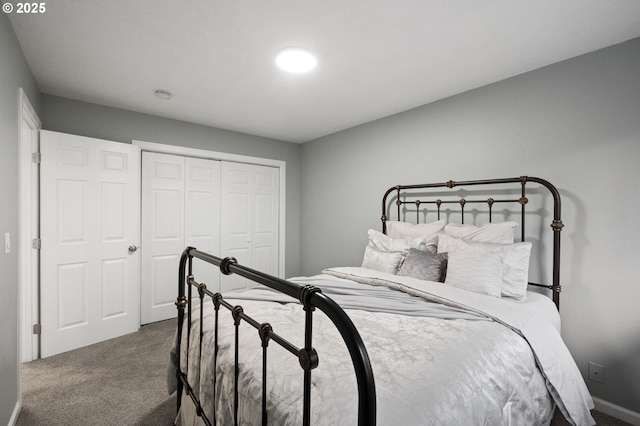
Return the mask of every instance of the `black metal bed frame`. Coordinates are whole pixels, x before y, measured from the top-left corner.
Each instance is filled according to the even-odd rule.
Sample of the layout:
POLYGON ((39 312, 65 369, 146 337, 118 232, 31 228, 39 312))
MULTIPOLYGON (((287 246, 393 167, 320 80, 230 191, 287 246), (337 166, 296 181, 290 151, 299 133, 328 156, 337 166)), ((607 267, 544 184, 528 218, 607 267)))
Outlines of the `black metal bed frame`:
MULTIPOLYGON (((198 397, 188 383, 187 374, 180 369, 180 353, 185 307, 187 311, 187 349, 191 333, 192 308, 189 302, 192 298, 192 287, 197 288, 200 300, 200 306, 203 307, 205 294, 212 299, 215 311, 214 334, 214 371, 215 373, 218 349, 218 318, 220 307, 224 307, 232 313, 235 329, 234 397, 234 425, 238 424, 239 324, 244 321, 256 329, 261 340, 263 351, 262 386, 262 424, 266 425, 268 420, 267 403, 267 350, 269 342, 273 341, 297 357, 303 372, 303 425, 310 425, 311 395, 311 371, 318 366, 319 357, 312 345, 313 315, 315 308, 320 309, 334 324, 340 333, 349 351, 355 372, 359 397, 358 410, 358 425, 376 425, 376 400, 374 379, 369 357, 361 337, 351 320, 340 306, 314 286, 302 286, 252 269, 238 264, 235 258, 229 257, 222 259, 200 251, 192 247, 187 247, 182 254, 178 273, 179 285, 179 292, 176 304, 178 311, 178 333, 177 337, 178 359, 178 370, 177 409, 180 409, 182 392, 186 391, 196 407, 196 412, 206 425, 216 424, 215 416, 212 422, 205 414, 198 397), (298 348, 276 333, 269 323, 260 323, 245 313, 240 305, 234 306, 225 301, 220 293, 213 293, 206 289, 206 285, 196 282, 192 274, 192 261, 194 257, 219 267, 224 275, 235 273, 258 283, 263 284, 299 300, 305 312, 305 335, 303 348, 298 348), (185 297, 185 282, 188 289, 185 297)), ((203 331, 203 309, 199 309, 200 321, 200 332, 199 341, 201 358, 203 331)), ((214 390, 217 378, 214 373, 214 390)))
MULTIPOLYGON (((273 341, 297 357, 303 372, 303 425, 310 425, 311 399, 311 371, 317 367, 319 358, 312 344, 313 322, 313 312, 317 307, 332 321, 340 333, 348 349, 355 371, 358 390, 358 425, 376 425, 376 395, 374 379, 369 357, 361 337, 351 320, 340 306, 314 286, 302 286, 240 265, 233 257, 219 258, 188 246, 181 255, 178 276, 178 294, 176 305, 178 310, 177 363, 178 372, 177 409, 180 410, 182 392, 186 393, 195 405, 197 414, 206 425, 216 425, 215 413, 212 421, 205 413, 198 397, 189 384, 186 372, 182 371, 180 361, 183 325, 187 309, 187 347, 190 348, 192 311, 191 307, 192 289, 197 288, 201 308, 205 305, 205 296, 211 297, 214 309, 214 372, 216 368, 218 349, 218 320, 221 307, 231 312, 235 326, 234 403, 234 424, 238 424, 239 325, 244 321, 258 331, 263 351, 262 384, 262 424, 267 425, 267 359, 269 342, 273 341), (193 257, 217 266, 224 275, 235 273, 259 284, 263 284, 300 301, 305 312, 305 329, 304 346, 300 349, 276 333, 269 323, 260 323, 245 313, 240 305, 234 306, 227 302, 220 293, 213 293, 207 289, 205 284, 196 282, 192 273, 193 257)), ((398 220, 401 215, 401 206, 412 205, 416 207, 416 215, 418 223, 422 205, 434 205, 439 219, 441 215, 441 206, 447 204, 459 204, 463 223, 466 204, 481 203, 487 204, 490 222, 494 203, 518 203, 521 207, 521 240, 525 241, 525 206, 528 202, 524 188, 528 182, 538 183, 549 190, 553 198, 553 219, 551 226, 553 233, 553 285, 530 284, 552 290, 552 299, 559 310, 559 294, 561 290, 559 273, 560 263, 560 235, 563 225, 560 215, 560 196, 555 186, 541 178, 523 176, 513 178, 434 183, 415 185, 398 185, 388 189, 382 198, 382 230, 386 233, 388 197, 395 192, 398 220), (425 201, 407 196, 410 191, 417 191, 421 198, 428 191, 482 185, 521 183, 520 198, 489 198, 481 199, 466 197, 454 199, 438 199, 425 201)), ((200 322, 199 346, 201 359, 203 331, 203 310, 199 308, 200 322)), ((214 393, 217 378, 214 373, 214 393)), ((187 367, 189 353, 187 349, 187 367)))

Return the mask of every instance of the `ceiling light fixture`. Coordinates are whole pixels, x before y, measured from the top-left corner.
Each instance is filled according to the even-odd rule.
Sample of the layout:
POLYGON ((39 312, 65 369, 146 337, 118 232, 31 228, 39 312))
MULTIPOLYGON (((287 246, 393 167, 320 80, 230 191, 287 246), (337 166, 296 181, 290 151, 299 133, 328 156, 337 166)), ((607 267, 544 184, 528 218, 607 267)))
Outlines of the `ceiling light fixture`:
POLYGON ((172 94, 170 92, 163 90, 156 90, 155 92, 155 96, 163 100, 169 100, 172 98, 172 94))
POLYGON ((295 73, 300 73, 309 71, 316 67, 317 61, 313 54, 306 49, 295 47, 290 47, 280 50, 276 58, 276 62, 279 67, 285 71, 295 73))

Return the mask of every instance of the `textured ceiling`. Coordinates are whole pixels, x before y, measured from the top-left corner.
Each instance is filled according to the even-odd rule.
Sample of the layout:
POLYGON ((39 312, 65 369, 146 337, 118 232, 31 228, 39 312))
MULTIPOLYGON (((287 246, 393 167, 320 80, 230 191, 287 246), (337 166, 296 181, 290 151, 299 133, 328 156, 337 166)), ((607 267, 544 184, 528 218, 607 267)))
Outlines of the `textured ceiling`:
POLYGON ((292 142, 303 142, 441 99, 550 64, 640 36, 640 0, 488 0, 478 1, 448 0, 307 0, 202 0, 180 1, 152 0, 55 0, 46 3, 46 13, 38 15, 8 15, 41 91, 49 94, 292 142), (287 74, 275 68, 275 52, 287 46, 301 46, 314 51, 320 64, 308 74, 287 74), (156 89, 169 90, 174 96, 169 102, 153 96, 156 89))

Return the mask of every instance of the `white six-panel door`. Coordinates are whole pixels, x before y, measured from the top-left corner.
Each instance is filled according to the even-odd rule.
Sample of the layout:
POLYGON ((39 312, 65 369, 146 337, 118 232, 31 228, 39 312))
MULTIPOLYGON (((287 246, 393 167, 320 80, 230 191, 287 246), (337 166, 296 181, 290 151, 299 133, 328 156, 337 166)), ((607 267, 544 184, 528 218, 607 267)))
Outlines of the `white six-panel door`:
MULTIPOLYGON (((231 256, 236 258, 239 263, 269 274, 278 275, 279 255, 278 251, 279 195, 278 168, 231 162, 222 162, 221 245, 221 257, 231 256)), ((221 291, 244 288, 251 285, 249 281, 239 276, 222 276, 221 291)))
POLYGON ((41 131, 41 237, 42 241, 41 262, 41 282, 42 356, 45 357, 135 331, 140 325, 139 278, 139 254, 136 250, 139 242, 140 196, 140 148, 132 145, 47 131, 41 131))
MULTIPOLYGON (((175 304, 178 288, 178 267, 181 253, 188 245, 212 254, 217 254, 220 246, 220 221, 219 217, 220 191, 220 161, 201 159, 158 153, 144 152, 142 156, 142 268, 141 291, 141 323, 144 324, 171 318, 177 315, 175 304)), ((214 291, 218 291, 219 283, 219 271, 209 264, 194 261, 194 274, 199 282, 203 282, 214 291)))

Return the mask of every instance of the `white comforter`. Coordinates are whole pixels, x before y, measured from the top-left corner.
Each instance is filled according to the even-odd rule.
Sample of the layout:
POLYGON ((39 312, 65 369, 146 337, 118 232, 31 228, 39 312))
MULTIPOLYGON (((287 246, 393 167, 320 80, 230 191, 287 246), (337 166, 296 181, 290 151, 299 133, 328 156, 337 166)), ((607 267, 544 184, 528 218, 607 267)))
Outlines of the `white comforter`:
MULTIPOLYGON (((557 313, 550 302, 545 308, 478 295, 440 284, 387 274, 362 268, 334 268, 317 277, 292 279, 301 284, 315 284, 345 308, 361 334, 371 360, 377 391, 377 421, 379 425, 548 424, 553 414, 554 400, 570 422, 580 425, 596 424, 590 416, 592 402, 577 368, 559 335, 557 313), (427 298, 444 304, 428 303, 427 298)), ((349 356, 335 327, 320 311, 314 317, 314 345, 320 356, 320 366, 312 372, 312 425, 357 424, 357 395, 355 377, 349 356)), ((233 418, 233 329, 229 313, 221 308, 221 315, 229 320, 220 328, 218 370, 222 375, 218 383, 214 402, 212 362, 202 362, 201 371, 195 362, 199 350, 196 339, 192 339, 188 377, 211 419, 216 404, 218 424, 228 424, 233 418)), ((301 425, 302 371, 288 352, 271 343, 269 347, 269 424, 301 425)), ((259 321, 269 321, 275 332, 302 347, 304 328, 300 305, 264 302, 293 300, 265 288, 224 296, 241 298, 245 312, 259 321)), ((262 353, 256 331, 244 323, 241 327, 240 424, 252 425, 261 423, 261 385, 262 353)), ((202 351, 203 359, 211 360, 213 352, 212 319, 204 320, 206 339, 202 351)), ((185 402, 177 424, 194 424, 190 402, 185 402)), ((195 320, 191 331, 197 336, 200 321, 195 320)), ((184 372, 186 355, 184 347, 181 357, 184 372)))

